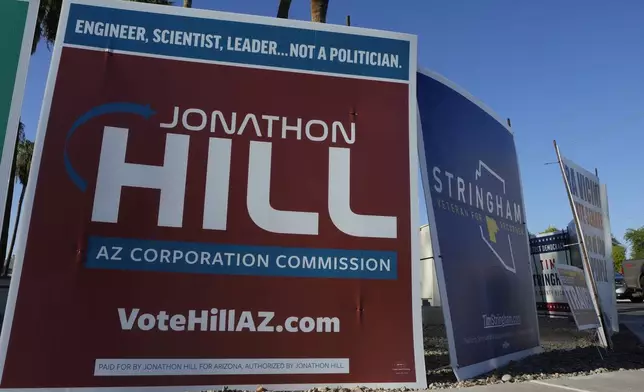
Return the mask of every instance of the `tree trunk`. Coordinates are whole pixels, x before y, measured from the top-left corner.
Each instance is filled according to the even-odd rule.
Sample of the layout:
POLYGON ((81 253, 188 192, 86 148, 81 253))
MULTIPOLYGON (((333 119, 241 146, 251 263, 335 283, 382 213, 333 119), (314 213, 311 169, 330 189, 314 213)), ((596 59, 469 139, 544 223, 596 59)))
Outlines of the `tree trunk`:
MULTIPOLYGON (((0 253, 4 258, 6 255, 7 246, 9 231, 10 219, 15 181, 17 157, 17 151, 19 140, 19 135, 17 135, 15 143, 14 152, 10 174, 10 180, 8 185, 7 196, 5 207, 5 214, 3 222, 2 231, 0 235, 0 253)), ((5 276, 7 271, 7 262, 5 261, 1 270, 0 271, 0 276, 5 276)), ((10 256, 6 258, 10 260, 10 256)))
POLYGON ((192 0, 183 0, 183 7, 188 8, 192 8, 192 0))
POLYGON ((311 0, 311 20, 314 22, 326 23, 327 12, 329 0, 311 0))
POLYGON ((291 2, 291 0, 280 0, 278 8, 277 17, 277 18, 281 18, 288 19, 291 2))
POLYGON ((11 243, 9 248, 8 255, 5 261, 4 274, 7 274, 15 244, 18 226, 19 224, 21 211, 26 191, 27 184, 24 184, 22 188, 17 208, 16 220, 14 225, 11 243))

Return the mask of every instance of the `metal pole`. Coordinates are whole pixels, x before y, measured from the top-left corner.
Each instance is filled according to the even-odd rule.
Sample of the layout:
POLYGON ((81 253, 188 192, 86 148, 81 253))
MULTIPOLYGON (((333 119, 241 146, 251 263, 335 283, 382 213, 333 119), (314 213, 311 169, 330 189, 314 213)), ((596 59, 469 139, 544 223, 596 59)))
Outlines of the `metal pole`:
POLYGON ((350 15, 347 15, 346 18, 346 24, 347 26, 351 26, 351 19, 350 15))
POLYGON ((555 140, 553 141, 558 161, 565 185, 569 201, 573 214, 578 237, 578 241, 582 252, 582 262, 584 266, 584 272, 586 277, 590 283, 591 287, 591 297, 600 325, 598 332, 600 336, 600 341, 605 342, 606 346, 612 349, 612 342, 605 325, 603 314, 598 296, 598 292, 594 278, 592 274, 592 268, 589 261, 589 257, 578 214, 573 199, 572 194, 558 146, 555 140))

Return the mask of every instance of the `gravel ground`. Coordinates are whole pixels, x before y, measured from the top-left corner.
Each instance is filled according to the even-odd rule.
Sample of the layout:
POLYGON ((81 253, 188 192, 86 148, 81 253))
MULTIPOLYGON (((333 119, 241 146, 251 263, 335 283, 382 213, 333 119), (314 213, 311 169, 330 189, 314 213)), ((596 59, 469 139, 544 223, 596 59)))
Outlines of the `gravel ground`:
MULTIPOLYGON (((504 367, 470 380, 458 382, 449 365, 448 345, 444 326, 429 326, 424 329, 425 357, 427 373, 428 389, 442 389, 501 383, 509 383, 602 373, 612 371, 638 369, 644 368, 644 344, 621 323, 620 332, 612 337, 614 350, 609 352, 601 350, 601 355, 594 342, 594 333, 577 331, 573 321, 540 318, 540 329, 541 341, 544 352, 510 364, 504 367)), ((368 388, 342 389, 319 388, 306 392, 370 392, 375 391, 368 388)), ((391 392, 412 391, 402 387, 391 392)), ((267 392, 263 387, 258 387, 256 392, 267 392)))
POLYGON ((452 388, 508 382, 516 382, 602 373, 612 371, 644 368, 644 346, 622 323, 619 334, 613 335, 614 350, 609 352, 602 350, 601 354, 593 343, 594 333, 577 331, 573 322, 564 320, 540 319, 541 341, 544 353, 526 358, 494 371, 470 380, 458 382, 449 366, 449 357, 444 326, 431 326, 424 329, 425 336, 426 364, 429 389, 452 388))

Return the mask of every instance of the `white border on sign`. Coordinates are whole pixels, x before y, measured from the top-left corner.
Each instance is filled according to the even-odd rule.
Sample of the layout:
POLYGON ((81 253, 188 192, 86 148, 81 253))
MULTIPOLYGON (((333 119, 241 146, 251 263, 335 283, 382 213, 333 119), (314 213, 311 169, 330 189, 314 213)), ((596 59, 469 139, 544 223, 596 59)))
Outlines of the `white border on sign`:
MULTIPOLYGON (((23 34, 20 54, 9 113, 0 166, 0 188, 6 192, 0 192, 0 220, 4 216, 7 198, 12 198, 14 195, 8 195, 8 183, 13 180, 10 175, 16 143, 17 131, 20 120, 26 82, 31 54, 31 50, 40 0, 18 0, 29 3, 23 34)), ((17 280, 12 272, 12 281, 9 288, 9 295, 5 309, 5 314, 0 337, 0 353, 6 352, 8 341, 6 337, 10 330, 14 309, 14 302, 10 301, 12 291, 17 291, 17 280)), ((5 356, 0 354, 0 381, 4 366, 5 356)), ((18 258, 18 252, 16 248, 16 262, 18 258)), ((3 261, 6 255, 1 255, 3 261)), ((2 228, 2 223, 0 223, 0 231, 2 228)), ((14 261, 14 271, 16 266, 14 261)))
MULTIPOLYGON (((422 135, 422 123, 419 111, 417 117, 418 127, 419 151, 422 180, 425 191, 425 200, 427 208, 434 259, 442 306, 448 341, 450 357, 450 364, 456 376, 459 381, 477 376, 514 361, 543 352, 540 345, 529 349, 490 359, 486 361, 463 367, 459 367, 456 353, 449 301, 446 290, 446 283, 444 278, 442 258, 438 239, 434 208, 429 183, 428 169, 425 157, 426 152, 422 135)), ((454 90, 473 103, 499 122, 513 137, 513 131, 497 114, 461 87, 439 74, 419 66, 418 72, 439 82, 454 90)), ((535 308, 534 314, 537 327, 538 342, 540 343, 538 316, 535 308)), ((519 176, 522 202, 524 205, 523 194, 523 187, 519 169, 519 176)), ((532 303, 536 304, 535 290, 531 290, 532 303)), ((526 242, 529 250, 529 240, 526 226, 526 242)), ((530 262, 528 258, 528 266, 531 270, 530 262)))
MULTIPOLYGON (((18 128, 22 109, 22 105, 31 55, 31 50, 40 0, 15 0, 21 2, 29 3, 24 28, 16 75, 14 81, 12 96, 6 124, 0 124, 0 127, 6 126, 6 130, 0 163, 0 194, 0 220, 4 216, 7 198, 12 198, 14 195, 8 195, 8 184, 14 180, 10 177, 14 154, 18 128)), ((2 229, 3 222, 0 222, 0 232, 2 229)), ((3 260, 6 255, 1 255, 3 260)))
MULTIPOLYGON (((416 384, 415 388, 425 389, 427 385, 422 317, 422 303, 420 281, 420 239, 418 234, 419 218, 418 173, 419 158, 418 153, 418 124, 415 120, 418 112, 417 105, 417 84, 416 80, 417 66, 417 39, 410 40, 409 99, 408 105, 409 115, 408 123, 409 131, 409 160, 411 232, 410 236, 411 242, 411 296, 413 331, 413 340, 415 364, 416 384)), ((388 388, 399 388, 392 385, 388 388)))
MULTIPOLYGON (((227 13, 215 11, 162 6, 123 1, 89 0, 64 0, 61 13, 43 100, 35 143, 29 182, 26 189, 22 222, 16 245, 16 256, 12 281, 9 291, 5 316, 0 341, 0 383, 1 383, 15 310, 32 212, 42 153, 60 61, 69 13, 71 3, 143 11, 153 13, 227 19, 242 22, 317 30, 404 40, 410 43, 409 74, 409 139, 411 238, 411 282, 413 337, 416 382, 402 383, 303 384, 285 384, 263 385, 270 390, 302 390, 319 387, 350 388, 362 386, 372 388, 399 388, 404 387, 420 389, 426 388, 426 378, 423 343, 420 286, 415 284, 420 278, 418 258, 419 239, 417 234, 418 208, 417 154, 416 91, 417 39, 415 35, 360 28, 300 21, 227 13)), ((149 387, 61 388, 40 388, 2 389, 6 391, 41 391, 45 390, 134 392, 139 391, 184 391, 190 389, 221 389, 225 387, 246 390, 256 390, 256 385, 184 385, 164 387, 153 386, 149 387)), ((352 77, 339 74, 335 77, 352 77)), ((296 68, 288 72, 300 72, 296 68)))

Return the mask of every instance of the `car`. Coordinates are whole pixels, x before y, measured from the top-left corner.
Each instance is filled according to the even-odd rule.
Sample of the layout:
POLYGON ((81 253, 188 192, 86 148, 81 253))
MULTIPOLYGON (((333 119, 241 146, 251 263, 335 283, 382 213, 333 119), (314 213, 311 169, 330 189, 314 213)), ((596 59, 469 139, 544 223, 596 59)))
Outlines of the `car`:
POLYGON ((624 278, 624 281, 630 294, 630 298, 632 302, 642 302, 644 299, 644 259, 634 259, 632 260, 625 260, 622 265, 621 271, 620 271, 624 278))
POLYGON ((626 281, 624 277, 621 273, 617 272, 615 274, 615 290, 617 299, 629 300, 635 303, 640 303, 644 301, 644 296, 641 289, 628 286, 626 281))

